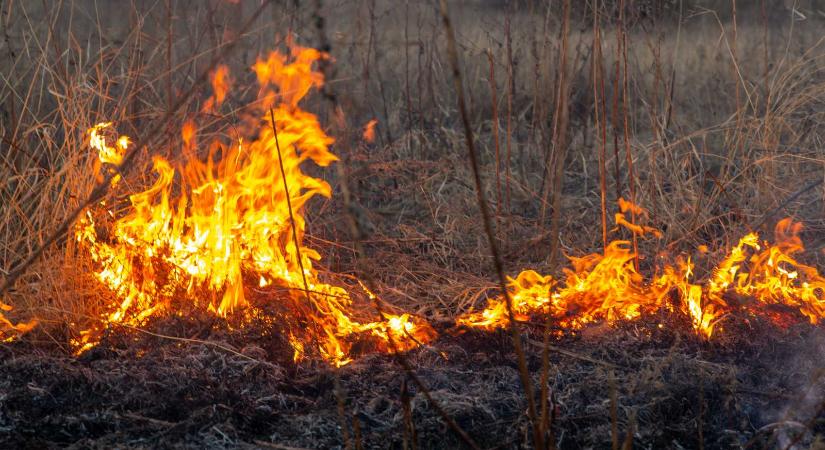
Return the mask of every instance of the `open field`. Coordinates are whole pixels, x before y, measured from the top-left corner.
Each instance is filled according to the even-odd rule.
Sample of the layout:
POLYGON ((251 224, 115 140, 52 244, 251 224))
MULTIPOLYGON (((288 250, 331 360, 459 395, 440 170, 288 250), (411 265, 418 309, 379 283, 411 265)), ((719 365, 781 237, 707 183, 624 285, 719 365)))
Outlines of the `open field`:
POLYGON ((812 1, 448 1, 448 27, 438 1, 91 1, 35 2, 0 0, 0 279, 0 443, 9 448, 725 448, 825 448, 825 121, 825 7, 812 1), (528 269, 551 277, 503 285, 528 269), (100 145, 88 131, 102 122, 100 145), (750 245, 739 240, 751 232, 760 235, 750 245))

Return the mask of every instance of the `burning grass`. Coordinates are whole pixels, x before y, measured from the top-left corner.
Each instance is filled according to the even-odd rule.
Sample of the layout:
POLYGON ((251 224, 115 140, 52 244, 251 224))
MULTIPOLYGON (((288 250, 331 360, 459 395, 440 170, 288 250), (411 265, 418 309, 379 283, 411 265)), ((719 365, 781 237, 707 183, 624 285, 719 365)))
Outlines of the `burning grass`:
POLYGON ((262 2, 203 2, 188 10, 170 1, 163 20, 133 5, 130 36, 113 37, 100 26, 85 38, 61 5, 45 12, 25 2, 3 12, 2 19, 25 18, 6 28, 9 64, 0 93, 2 143, 13 150, 3 161, 0 270, 9 288, 0 301, 0 443, 7 446, 365 448, 530 447, 539 437, 561 448, 799 447, 820 445, 822 429, 825 286, 822 271, 823 78, 819 43, 807 41, 808 22, 794 22, 781 46, 770 42, 766 17, 763 59, 760 29, 729 17, 692 10, 658 22, 619 5, 586 12, 573 2, 560 17, 552 8, 466 8, 453 16, 458 43, 455 65, 447 59, 441 27, 429 4, 368 2, 282 8, 262 2), (457 130, 452 73, 464 73, 465 135, 457 130), (476 193, 490 201, 490 228, 483 228, 476 193), (18 38, 36 58, 32 67, 12 50, 18 38), (499 249, 504 270, 489 271, 489 249, 499 249), (708 22, 723 32, 720 40, 706 40, 708 22), (468 172, 465 138, 478 163, 468 172), (507 272, 515 276, 499 286, 489 281, 507 272), (514 324, 506 311, 506 295, 512 299, 514 324), (505 339, 503 327, 516 331, 515 340, 505 339), (537 420, 544 403, 548 421, 537 420))
MULTIPOLYGON (((243 110, 235 135, 209 143, 205 159, 197 149, 196 124, 186 121, 182 131, 184 161, 175 167, 162 157, 152 161, 158 179, 146 191, 128 194, 129 203, 122 214, 102 201, 77 222, 75 236, 82 250, 88 252, 98 268, 95 277, 117 296, 101 319, 80 333, 72 344, 80 353, 96 345, 105 329, 115 324, 138 326, 154 314, 179 310, 181 302, 190 301, 223 317, 244 307, 252 279, 259 295, 289 301, 292 314, 280 315, 287 323, 286 333, 298 362, 307 355, 320 356, 337 367, 352 361, 350 347, 360 334, 369 334, 381 342, 377 346, 387 352, 393 346, 402 351, 427 342, 433 334, 426 323, 409 315, 384 313, 379 321, 358 322, 352 298, 346 289, 321 282, 313 265, 321 254, 303 245, 305 203, 316 195, 331 196, 330 184, 302 172, 301 163, 312 162, 324 167, 338 159, 327 148, 335 141, 323 131, 315 115, 300 109, 299 103, 310 90, 323 85, 323 75, 313 68, 316 61, 327 57, 318 51, 294 45, 289 39, 289 55, 273 52, 253 65, 260 88, 257 101, 243 110), (284 288, 287 294, 273 295, 270 286, 284 288)), ((126 136, 117 136, 109 144, 104 136, 111 123, 101 123, 89 129, 90 145, 98 152, 96 165, 119 165, 131 140, 126 136)), ((228 88, 228 69, 220 66, 211 76, 214 94, 206 102, 203 109, 211 111, 220 106, 228 88)), ((111 181, 114 186, 121 179, 117 174, 111 181)), ((361 285, 367 296, 375 296, 361 285)))
MULTIPOLYGON (((523 271, 514 279, 510 279, 509 292, 518 319, 527 320, 530 315, 548 317, 555 327, 574 330, 594 321, 632 320, 644 312, 664 309, 689 316, 698 334, 709 339, 718 323, 724 321, 738 307, 752 315, 769 315, 770 308, 781 307, 793 310, 816 326, 825 320, 825 280, 815 267, 796 262, 795 255, 805 250, 798 235, 803 225, 787 218, 776 223, 775 244, 760 241, 757 233, 751 233, 740 239, 737 245, 725 252, 725 257, 709 272, 711 276, 701 285, 692 283, 694 267, 691 257, 677 257, 675 266, 670 264, 668 255, 660 254, 656 259, 655 274, 647 280, 638 270, 639 256, 630 249, 631 241, 612 241, 603 253, 571 258, 572 268, 564 269, 566 279, 561 287, 551 275, 543 276, 532 270, 523 271), (727 299, 734 295, 753 300, 752 304, 735 304, 727 299)), ((458 324, 486 329, 505 327, 509 323, 504 300, 494 298, 484 310, 466 314, 458 318, 458 324)), ((660 237, 661 233, 654 228, 640 226, 627 221, 622 213, 616 213, 616 224, 624 226, 635 234, 652 233, 660 237)), ((623 212, 632 207, 637 214, 647 215, 646 211, 634 205, 626 207, 623 200, 623 212)), ((777 318, 777 325, 785 326, 787 318, 777 318)))

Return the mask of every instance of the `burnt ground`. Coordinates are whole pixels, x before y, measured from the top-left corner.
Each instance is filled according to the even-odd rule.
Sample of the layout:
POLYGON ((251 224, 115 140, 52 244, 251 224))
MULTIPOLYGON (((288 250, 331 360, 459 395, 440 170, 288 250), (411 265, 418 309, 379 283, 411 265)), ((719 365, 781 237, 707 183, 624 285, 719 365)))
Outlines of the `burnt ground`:
MULTIPOLYGON (((420 448, 461 448, 460 443, 390 356, 374 354, 364 356, 336 372, 318 364, 293 365, 277 335, 250 340, 251 331, 231 331, 217 323, 209 330, 195 330, 196 340, 171 340, 142 332, 120 333, 81 357, 70 357, 60 350, 24 342, 0 346, 0 448, 343 448, 339 398, 342 402, 350 443, 368 448, 402 448, 412 434, 420 448), (409 408, 413 430, 404 425, 405 403, 409 408)), ((681 323, 658 324, 664 317, 651 317, 609 328, 595 325, 576 334, 552 337, 550 384, 553 404, 555 438, 560 448, 610 448, 614 422, 618 441, 632 440, 635 448, 701 448, 749 448, 820 448, 825 434, 823 363, 825 356, 825 330, 805 324, 782 330, 751 320, 711 343, 701 342, 681 323)), ((444 330, 433 345, 406 354, 416 371, 446 411, 484 448, 528 448, 529 420, 508 333, 444 330)), ((526 326, 524 337, 535 384, 539 382, 541 327, 526 326)), ((163 335, 172 325, 179 331, 198 322, 179 318, 162 320, 147 328, 163 335)))

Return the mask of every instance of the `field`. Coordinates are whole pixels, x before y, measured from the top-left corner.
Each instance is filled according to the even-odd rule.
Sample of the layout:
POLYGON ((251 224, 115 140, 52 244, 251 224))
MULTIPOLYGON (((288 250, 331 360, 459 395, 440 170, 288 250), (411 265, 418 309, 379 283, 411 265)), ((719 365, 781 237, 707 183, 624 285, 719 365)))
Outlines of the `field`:
POLYGON ((824 8, 812 1, 463 1, 315 0, 5 2, 0 5, 0 438, 4 448, 825 448, 825 87, 824 8))

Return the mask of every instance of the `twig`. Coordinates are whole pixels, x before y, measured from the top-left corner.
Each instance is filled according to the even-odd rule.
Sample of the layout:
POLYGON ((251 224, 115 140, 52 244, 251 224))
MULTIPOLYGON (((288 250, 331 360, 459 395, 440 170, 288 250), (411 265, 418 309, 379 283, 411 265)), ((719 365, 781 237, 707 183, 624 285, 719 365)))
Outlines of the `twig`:
POLYGON ((309 292, 310 292, 303 264, 297 232, 297 228, 291 203, 291 200, 284 168, 282 155, 279 143, 278 134, 273 109, 270 107, 269 111, 278 157, 279 168, 282 176, 282 180, 291 224, 293 242, 295 246, 296 255, 304 287, 304 292, 308 305, 312 306, 312 301, 309 292))
POLYGON ((151 336, 163 339, 194 344, 198 344, 216 348, 232 354, 241 358, 276 369, 281 369, 276 365, 267 361, 257 359, 237 351, 223 344, 217 342, 191 338, 185 338, 153 332, 142 328, 121 323, 110 323, 110 325, 114 325, 129 329, 151 336))
POLYGON ((124 413, 118 417, 135 420, 147 422, 153 425, 161 427, 172 427, 178 424, 176 423, 166 421, 143 416, 133 413, 124 413))
POLYGON ((275 443, 259 440, 252 440, 255 444, 262 447, 280 450, 310 450, 303 447, 295 447, 287 446, 275 443))
MULTIPOLYGON (((548 344, 547 343, 546 348, 551 351, 584 361, 614 369, 622 368, 621 366, 578 353, 548 344)), ((532 339, 526 338, 525 341, 538 347, 544 348, 546 344, 532 339)))

